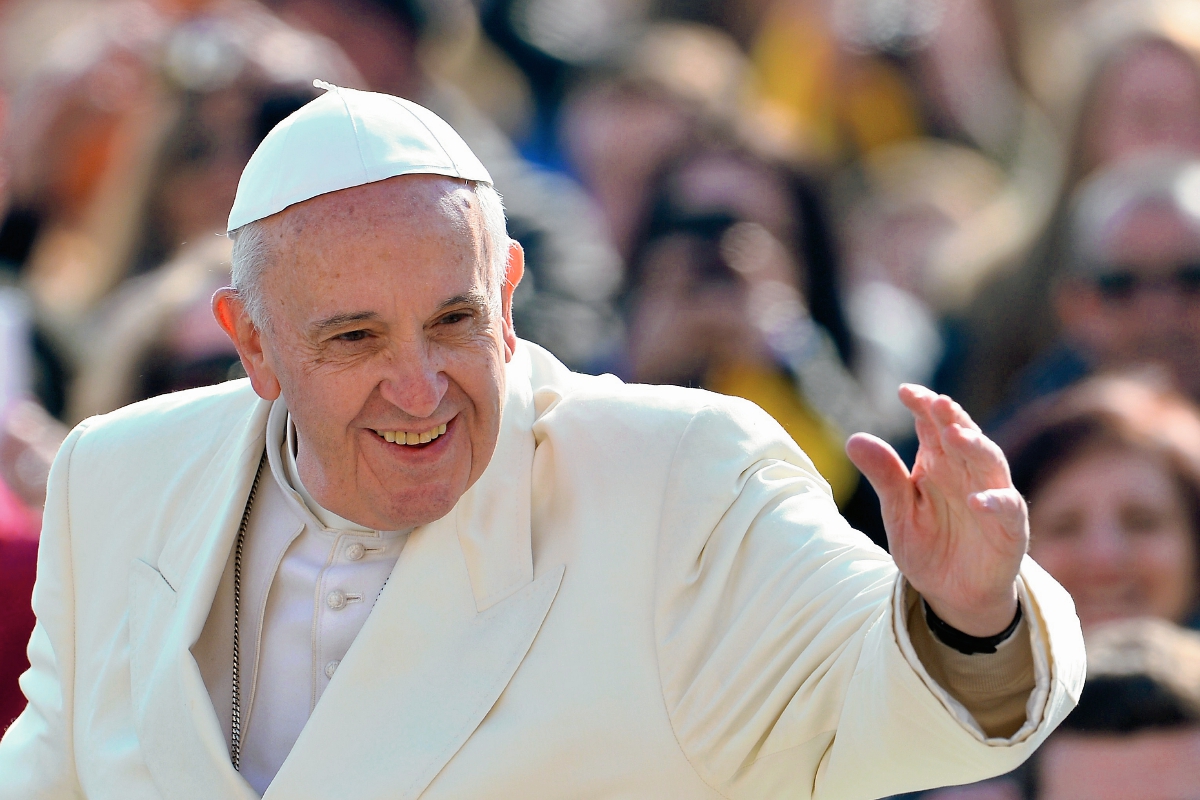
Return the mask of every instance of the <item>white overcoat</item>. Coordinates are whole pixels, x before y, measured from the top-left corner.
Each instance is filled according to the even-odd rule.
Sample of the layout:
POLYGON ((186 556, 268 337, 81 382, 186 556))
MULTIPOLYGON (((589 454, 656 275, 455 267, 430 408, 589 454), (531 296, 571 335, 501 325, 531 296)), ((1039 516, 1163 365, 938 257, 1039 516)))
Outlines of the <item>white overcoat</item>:
MULTIPOLYGON (((1011 739, 986 739, 916 660, 903 621, 904 584, 890 558, 844 522, 810 461, 773 420, 750 403, 695 390, 625 385, 614 378, 575 376, 538 347, 522 342, 507 372, 507 393, 498 448, 486 471, 445 518, 414 530, 383 593, 265 796, 290 800, 414 798, 872 798, 921 787, 975 780, 1016 767, 1071 709, 1081 688, 1085 659, 1077 621, 1068 595, 1028 558, 1021 571, 1030 630, 1049 655, 1048 676, 1030 700, 1031 720, 1011 739)), ((34 605, 38 620, 22 685, 31 702, 0 743, 0 798, 210 799, 256 797, 230 764, 227 743, 192 653, 226 566, 263 444, 268 405, 243 381, 154 399, 80 424, 64 444, 51 473, 34 605)))

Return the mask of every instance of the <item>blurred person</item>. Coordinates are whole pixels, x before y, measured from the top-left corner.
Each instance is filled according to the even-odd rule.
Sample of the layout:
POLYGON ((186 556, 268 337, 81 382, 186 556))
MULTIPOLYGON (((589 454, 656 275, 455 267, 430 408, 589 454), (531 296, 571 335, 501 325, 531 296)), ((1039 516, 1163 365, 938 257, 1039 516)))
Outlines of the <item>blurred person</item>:
POLYGON ((1031 556, 1060 581, 1072 596, 1085 630, 1109 620, 1149 615, 1178 624, 1196 625, 1200 582, 1200 411, 1192 402, 1143 378, 1100 376, 1026 409, 999 438, 1009 457, 1014 483, 1030 504, 1031 556))
POLYGON ((698 386, 752 400, 773 415, 814 460, 841 504, 850 500, 859 475, 842 451, 847 431, 877 427, 877 418, 843 363, 833 332, 845 333, 830 252, 823 252, 814 231, 822 222, 808 218, 799 200, 798 177, 737 148, 721 149, 701 148, 678 161, 663 177, 661 194, 630 270, 628 293, 629 321, 629 376, 635 381, 698 386))
POLYGON ((36 70, 14 95, 12 125, 6 143, 13 170, 13 206, 6 217, 3 232, 5 256, 18 267, 42 314, 60 329, 73 324, 99 297, 120 279, 133 231, 125 218, 134 213, 150 152, 165 120, 153 64, 153 54, 166 23, 162 15, 146 4, 130 2, 92 9, 76 18, 55 37, 36 70))
POLYGON ((939 368, 946 352, 958 346, 959 337, 950 320, 991 271, 1021 245, 1010 212, 1018 197, 1001 166, 972 149, 934 139, 921 139, 876 149, 842 172, 835 185, 847 315, 858 345, 855 371, 889 429, 898 432, 906 426, 907 411, 895 400, 896 387, 905 381, 931 385, 942 378, 939 368))
POLYGON ((790 131, 796 151, 804 158, 827 164, 843 163, 881 147, 928 135, 972 144, 1009 167, 1025 158, 1020 151, 1033 144, 1043 123, 1035 107, 1024 96, 1011 71, 1001 5, 979 0, 880 3, 869 0, 776 0, 763 21, 752 49, 757 87, 790 131))
POLYGON ((231 243, 224 237, 213 237, 185 246, 175 259, 149 274, 127 282, 109 300, 99 315, 92 358, 84 365, 75 386, 71 418, 83 419, 161 394, 212 385, 241 375, 236 351, 211 315, 210 300, 216 290, 228 284, 231 243))
POLYGON ((1200 784, 1200 635, 1160 620, 1139 618, 1101 624, 1087 633, 1087 678, 1076 709, 1031 760, 1012 774, 979 784, 946 788, 904 797, 909 800, 1056 800, 1191 800, 1200 784))
POLYGON ((5 224, 6 249, 35 301, 39 319, 72 365, 86 360, 92 332, 87 320, 103 298, 126 277, 158 266, 183 242, 219 232, 233 197, 237 174, 265 129, 316 94, 310 82, 318 75, 343 79, 353 70, 328 41, 292 29, 250 0, 224 0, 195 7, 123 2, 104 6, 79 19, 56 38, 42 65, 17 94, 10 151, 20 168, 14 172, 15 205, 5 224))
POLYGON ((25 649, 36 622, 30 600, 35 579, 40 520, 4 484, 0 482, 0 735, 20 713, 27 703, 18 683, 18 677, 30 667, 25 649))
MULTIPOLYGON (((21 287, 29 288, 36 314, 21 336, 36 349, 21 360, 5 348, 4 370, 27 364, 26 391, 37 394, 51 411, 69 417, 67 377, 60 360, 77 361, 93 376, 96 363, 109 367, 129 350, 101 351, 93 364, 95 341, 105 342, 84 319, 126 275, 155 266, 181 242, 222 231, 240 170, 263 131, 314 93, 301 71, 313 68, 329 76, 329 46, 286 28, 253 3, 221 2, 183 17, 139 3, 119 3, 87 12, 63 27, 42 64, 18 90, 11 148, 16 204, 0 232, 0 252, 21 287), (271 120, 254 119, 282 99, 285 107, 271 120)), ((24 648, 33 624, 30 598, 49 463, 67 431, 42 408, 22 396, 19 406, 0 405, 0 506, 2 609, 0 631, 0 716, 5 726, 24 704, 15 677, 28 667, 24 648)), ((100 411, 180 386, 165 381, 128 394, 114 393, 100 411)), ((159 373, 173 376, 179 351, 164 351, 159 373)), ((211 281, 199 303, 204 318, 220 337, 207 311, 208 297, 221 283, 211 281)), ((109 371, 109 382, 130 377, 109 371)), ((155 317, 139 308, 141 323, 155 317)))
POLYGON ((26 649, 35 622, 30 600, 35 577, 42 509, 50 464, 67 431, 35 402, 25 399, 8 405, 0 419, 0 733, 21 712, 26 702, 17 678, 30 667, 26 649))
MULTIPOLYGON (((1062 84, 1057 90, 1043 89, 1039 94, 1053 107, 1068 146, 1064 173, 1046 229, 1023 263, 989 281, 964 316, 963 326, 969 339, 955 372, 962 378, 949 387, 977 416, 1003 415, 1015 392, 1020 398, 1019 374, 1057 339, 1061 331, 1053 305, 1054 287, 1073 255, 1071 204, 1084 181, 1096 172, 1160 150, 1172 150, 1184 156, 1200 156, 1200 66, 1186 25, 1167 26, 1157 11, 1166 2, 1121 2, 1087 3, 1062 19, 1057 36, 1050 36, 1035 67, 1034 84, 1055 80, 1062 84), (1103 13, 1113 7, 1131 12, 1111 20, 1103 13)), ((1197 5, 1188 0, 1174 4, 1194 16, 1197 5)))
POLYGON ((414 0, 270 0, 269 6, 289 21, 332 39, 345 51, 363 77, 364 88, 408 98, 427 106, 451 123, 487 165, 504 197, 512 234, 526 249, 528 275, 514 301, 514 315, 525 336, 551 350, 572 368, 587 370, 607 361, 620 349, 623 328, 613 303, 620 286, 623 263, 606 235, 600 213, 583 191, 567 177, 536 167, 524 159, 497 126, 474 107, 461 92, 430 74, 421 63, 418 43, 439 14, 452 9, 473 14, 472 10, 460 4, 433 5, 414 0))
POLYGON ((1092 372, 1152 363, 1163 369, 1183 392, 1200 400, 1200 269, 1200 160, 1168 153, 1153 153, 1130 159, 1100 173, 1085 182, 1071 201, 1068 244, 1051 297, 1060 331, 1059 338, 1015 379, 1005 414, 1034 398, 1063 387, 1092 372))
POLYGON ((1200 782, 1200 635, 1160 621, 1141 619, 1112 623, 1096 628, 1087 637, 1088 664, 1087 679, 1075 711, 1024 772, 1029 776, 1026 792, 1035 800, 1172 800, 1194 797, 1200 782))
POLYGON ((1070 174, 1078 178, 1091 174, 1099 168, 1154 149, 1172 149, 1183 153, 1200 154, 1200 75, 1195 54, 1170 39, 1143 35, 1123 43, 1103 62, 1089 86, 1080 113, 1070 174))
POLYGON ((717 29, 699 25, 661 22, 645 26, 631 45, 608 63, 599 66, 568 95, 561 112, 560 136, 569 162, 601 207, 614 240, 624 257, 629 257, 649 213, 657 178, 666 165, 696 141, 748 130, 738 124, 747 102, 746 91, 749 63, 732 39, 717 29))
MULTIPOLYGON (((33 321, 28 296, 10 281, 9 265, 0 261, 0 734, 26 705, 17 677, 30 667, 25 648, 35 623, 30 598, 35 577, 38 543, 45 483, 51 459, 62 438, 59 428, 31 398, 34 387, 33 321)), ((6 213, 9 199, 8 162, 0 155, 0 218, 6 213)), ((0 138, 5 130, 6 93, 0 88, 0 138)))

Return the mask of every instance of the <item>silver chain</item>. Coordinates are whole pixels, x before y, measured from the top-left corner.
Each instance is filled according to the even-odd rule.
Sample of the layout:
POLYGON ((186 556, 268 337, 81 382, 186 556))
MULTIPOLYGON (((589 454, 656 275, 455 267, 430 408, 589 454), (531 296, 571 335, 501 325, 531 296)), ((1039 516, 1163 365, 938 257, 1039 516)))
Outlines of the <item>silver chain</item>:
POLYGON ((245 537, 252 508, 267 457, 263 452, 242 516, 236 543, 234 573, 234 594, 232 678, 232 699, 230 755, 234 769, 240 771, 241 741, 242 728, 241 721, 240 660, 239 646, 240 640, 240 619, 241 575, 245 537))

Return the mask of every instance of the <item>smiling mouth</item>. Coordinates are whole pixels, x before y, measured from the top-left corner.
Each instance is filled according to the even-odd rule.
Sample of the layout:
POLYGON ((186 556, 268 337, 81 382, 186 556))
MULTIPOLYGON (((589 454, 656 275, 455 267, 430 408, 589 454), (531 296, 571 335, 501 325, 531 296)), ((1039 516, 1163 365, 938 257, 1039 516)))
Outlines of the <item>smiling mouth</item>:
POLYGON ((443 424, 426 431, 420 432, 372 430, 380 437, 391 443, 410 446, 416 446, 427 444, 446 432, 447 426, 443 424))

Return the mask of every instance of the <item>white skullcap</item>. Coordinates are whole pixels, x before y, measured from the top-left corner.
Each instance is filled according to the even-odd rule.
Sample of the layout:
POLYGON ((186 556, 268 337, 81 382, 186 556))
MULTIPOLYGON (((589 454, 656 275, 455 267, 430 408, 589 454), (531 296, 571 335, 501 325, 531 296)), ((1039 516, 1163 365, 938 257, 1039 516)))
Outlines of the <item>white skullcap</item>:
POLYGON ((491 184, 490 174, 458 134, 442 118, 414 103, 389 95, 337 87, 319 80, 314 85, 327 91, 275 126, 255 150, 241 176, 227 226, 230 231, 277 213, 294 204, 321 195, 406 174, 435 174, 491 184))

